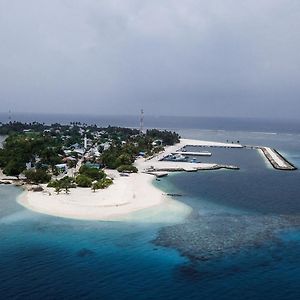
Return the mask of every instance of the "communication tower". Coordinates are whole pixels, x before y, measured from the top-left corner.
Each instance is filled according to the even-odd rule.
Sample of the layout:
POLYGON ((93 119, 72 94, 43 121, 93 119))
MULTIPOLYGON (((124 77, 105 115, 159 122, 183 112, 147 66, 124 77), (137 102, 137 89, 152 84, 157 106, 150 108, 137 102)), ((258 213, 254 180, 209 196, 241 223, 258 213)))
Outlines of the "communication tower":
POLYGON ((140 116, 140 132, 142 133, 143 132, 144 124, 144 111, 145 110, 141 109, 140 116))
POLYGON ((12 118, 12 114, 11 110, 9 110, 8 115, 8 121, 11 122, 12 118))

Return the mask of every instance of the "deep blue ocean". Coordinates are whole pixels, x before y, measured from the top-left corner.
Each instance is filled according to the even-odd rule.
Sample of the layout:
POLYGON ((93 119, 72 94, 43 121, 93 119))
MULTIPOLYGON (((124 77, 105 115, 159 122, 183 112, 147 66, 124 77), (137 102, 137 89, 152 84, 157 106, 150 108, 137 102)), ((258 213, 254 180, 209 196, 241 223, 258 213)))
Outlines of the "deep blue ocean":
MULTIPOLYGON (((212 157, 200 160, 239 165, 240 171, 224 170, 174 174, 153 183, 163 190, 183 195, 176 199, 193 207, 193 213, 183 220, 179 217, 177 222, 168 222, 168 210, 164 212, 166 220, 152 222, 146 211, 142 213, 146 221, 140 218, 124 222, 81 221, 52 217, 31 212, 18 205, 16 198, 21 192, 18 188, 10 186, 0 186, 0 283, 1 299, 286 299, 300 299, 300 171, 286 172, 273 170, 256 150, 241 149, 211 149, 212 157)), ((216 125, 209 130, 211 120, 202 127, 198 120, 188 128, 187 123, 163 123, 159 126, 150 126, 176 129, 183 137, 222 141, 239 141, 243 144, 273 146, 296 166, 300 168, 300 129, 294 122, 283 128, 280 121, 271 129, 269 120, 261 127, 252 120, 243 122, 235 119, 216 125)))

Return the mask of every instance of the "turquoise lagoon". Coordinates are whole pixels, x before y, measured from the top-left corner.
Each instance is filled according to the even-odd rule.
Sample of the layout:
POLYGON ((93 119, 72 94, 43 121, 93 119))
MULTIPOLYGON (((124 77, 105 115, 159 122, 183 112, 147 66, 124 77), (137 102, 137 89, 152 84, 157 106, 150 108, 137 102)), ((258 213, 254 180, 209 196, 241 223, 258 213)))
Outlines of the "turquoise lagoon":
MULTIPOLYGON (((234 150, 227 152, 212 149, 213 155, 210 159, 235 163, 242 168, 238 171, 223 170, 171 175, 153 183, 164 191, 180 193, 184 196, 176 198, 194 209, 184 220, 179 212, 169 212, 168 207, 161 208, 158 213, 146 210, 123 222, 82 221, 52 217, 28 211, 15 202, 22 190, 11 186, 0 186, 0 266, 1 274, 0 287, 2 299, 229 299, 300 299, 300 237, 299 233, 300 197, 300 172, 281 172, 268 168, 263 158, 254 150, 234 150)), ((296 165, 300 167, 300 140, 298 134, 277 134, 216 131, 181 130, 183 137, 220 141, 237 140, 245 144, 260 144, 274 146, 296 165)))

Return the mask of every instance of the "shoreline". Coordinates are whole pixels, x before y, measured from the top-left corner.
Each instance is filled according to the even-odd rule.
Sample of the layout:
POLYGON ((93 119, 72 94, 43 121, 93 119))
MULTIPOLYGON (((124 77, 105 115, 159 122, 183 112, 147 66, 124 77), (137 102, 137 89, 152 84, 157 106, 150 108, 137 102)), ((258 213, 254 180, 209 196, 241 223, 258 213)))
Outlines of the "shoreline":
MULTIPOLYGON (((154 164, 163 168, 166 163, 170 166, 170 162, 164 162, 160 161, 161 155, 165 155, 175 150, 181 149, 185 144, 191 144, 221 147, 232 146, 232 144, 185 139, 182 139, 179 143, 172 146, 167 146, 163 152, 155 156, 150 159, 140 158, 136 160, 135 165, 138 169, 138 173, 134 173, 127 176, 122 176, 115 170, 105 170, 109 177, 114 178, 114 183, 106 189, 92 192, 90 188, 80 188, 70 189, 70 194, 61 193, 57 195, 52 188, 48 188, 42 184, 43 190, 42 192, 28 190, 20 195, 17 200, 19 204, 30 210, 40 213, 59 217, 83 220, 92 220, 115 221, 134 218, 133 214, 137 212, 146 212, 150 209, 155 207, 157 210, 165 204, 167 208, 156 221, 161 222, 170 214, 174 213, 183 217, 187 216, 191 213, 192 208, 168 195, 151 183, 156 178, 154 174, 150 175, 145 172, 150 166, 154 164)), ((196 165, 199 170, 212 170, 216 169, 216 164, 192 163, 171 163, 174 172, 178 166, 183 164, 183 171, 189 167, 194 169, 196 165)), ((242 145, 236 145, 238 148, 242 145)))
POLYGON ((80 188, 70 189, 70 194, 66 194, 62 191, 58 196, 53 189, 47 188, 47 191, 39 192, 35 192, 26 190, 18 197, 17 202, 24 207, 35 212, 58 217, 82 220, 115 221, 129 220, 132 213, 133 220, 136 212, 143 211, 166 204, 171 210, 176 211, 186 216, 191 212, 191 208, 167 195, 152 183, 155 177, 147 174, 139 173, 141 174, 132 174, 127 177, 116 176, 114 180, 114 184, 104 190, 92 192, 90 188, 80 188), (52 194, 49 196, 48 191, 52 194))
MULTIPOLYGON (((21 194, 17 201, 21 205, 30 210, 40 213, 59 217, 83 220, 97 220, 110 221, 129 220, 134 213, 148 210, 155 207, 158 212, 165 203, 169 205, 167 209, 157 221, 160 221, 174 209, 179 214, 186 216, 193 210, 190 207, 172 197, 172 193, 166 194, 152 183, 155 177, 165 176, 170 172, 195 171, 214 170, 222 168, 233 169, 238 169, 238 167, 225 165, 220 165, 213 163, 200 163, 163 161, 163 158, 170 153, 178 151, 186 145, 194 145, 208 147, 244 148, 243 145, 186 139, 181 139, 179 143, 172 146, 167 146, 164 151, 150 158, 137 158, 134 164, 138 168, 138 173, 134 173, 127 176, 122 176, 115 170, 106 170, 107 175, 114 179, 114 183, 106 189, 96 191, 92 192, 90 188, 80 188, 70 189, 70 194, 66 194, 62 192, 58 195, 55 193, 53 188, 48 188, 44 184, 42 192, 30 190, 27 186, 27 191, 21 194)), ((26 185, 22 187, 26 189, 26 185)))

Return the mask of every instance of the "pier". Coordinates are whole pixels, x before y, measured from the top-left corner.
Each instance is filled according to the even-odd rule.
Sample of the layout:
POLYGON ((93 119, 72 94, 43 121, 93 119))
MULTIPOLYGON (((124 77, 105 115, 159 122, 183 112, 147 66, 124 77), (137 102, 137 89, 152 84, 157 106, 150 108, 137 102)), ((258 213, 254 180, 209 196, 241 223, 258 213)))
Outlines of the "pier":
POLYGON ((296 170, 297 168, 283 157, 281 154, 274 149, 267 147, 255 147, 261 151, 273 167, 274 168, 278 170, 285 170, 289 171, 296 170))
POLYGON ((208 142, 202 141, 199 143, 189 144, 183 145, 185 146, 181 148, 192 147, 197 147, 214 148, 243 148, 244 146, 240 144, 227 143, 215 142, 208 142))
POLYGON ((144 173, 155 176, 156 178, 160 178, 168 176, 168 172, 156 171, 146 171, 142 172, 144 173))
POLYGON ((209 152, 196 152, 180 151, 175 151, 177 152, 172 152, 173 155, 179 154, 182 155, 199 156, 210 156, 213 154, 209 152))
POLYGON ((227 169, 230 170, 239 170, 239 166, 218 164, 214 163, 190 161, 170 160, 165 160, 166 157, 174 155, 191 156, 209 156, 212 154, 208 151, 183 151, 188 147, 192 146, 197 147, 226 148, 247 149, 254 149, 260 151, 263 156, 267 159, 274 169, 291 171, 298 169, 278 152, 276 150, 269 147, 262 146, 248 145, 235 144, 215 142, 195 140, 180 139, 180 143, 168 147, 165 151, 153 156, 150 158, 143 161, 143 168, 145 172, 155 174, 158 178, 161 177, 166 176, 166 173, 173 172, 193 172, 209 170, 227 169))
MULTIPOLYGON (((163 174, 171 172, 195 172, 200 171, 217 170, 221 169, 234 170, 239 170, 239 166, 229 165, 224 165, 212 163, 197 163, 181 162, 177 162, 161 161, 160 163, 155 165, 156 166, 149 166, 144 172, 152 175, 156 175, 158 173, 163 173, 163 174)), ((162 177, 164 176, 159 176, 162 177)))

